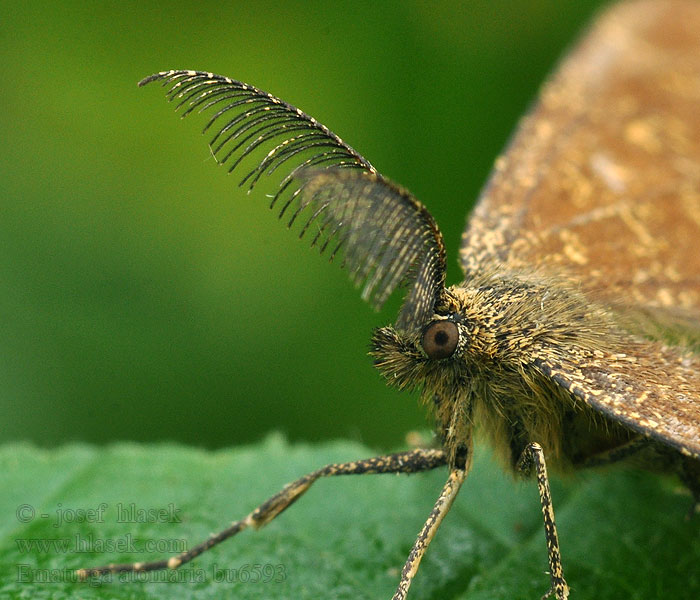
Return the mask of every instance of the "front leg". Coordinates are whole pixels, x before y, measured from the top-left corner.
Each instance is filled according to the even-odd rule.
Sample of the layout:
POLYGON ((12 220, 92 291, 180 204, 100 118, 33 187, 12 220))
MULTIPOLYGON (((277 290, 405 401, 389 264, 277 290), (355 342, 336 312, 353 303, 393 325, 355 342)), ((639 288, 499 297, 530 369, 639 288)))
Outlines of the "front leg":
POLYGON ((551 585, 549 591, 541 598, 543 600, 553 593, 557 600, 567 600, 569 593, 569 588, 564 578, 559 545, 544 454, 541 446, 537 443, 530 443, 521 454, 517 467, 520 472, 526 475, 530 474, 534 465, 544 521, 545 534, 548 552, 549 568, 551 585))
POLYGON ((450 508, 466 476, 467 470, 458 468, 453 468, 426 522, 418 535, 402 571, 400 582, 392 600, 405 600, 409 588, 421 561, 440 524, 450 508))
POLYGON ((169 568, 175 569, 187 563, 218 544, 248 528, 258 529, 268 523, 289 507, 297 500, 320 478, 344 475, 353 475, 391 473, 416 473, 431 470, 445 465, 448 461, 444 451, 433 449, 418 449, 351 462, 330 464, 304 476, 289 484, 242 519, 233 522, 230 526, 211 536, 205 541, 178 555, 149 562, 126 563, 84 568, 77 571, 77 575, 82 578, 110 573, 151 571, 169 568))

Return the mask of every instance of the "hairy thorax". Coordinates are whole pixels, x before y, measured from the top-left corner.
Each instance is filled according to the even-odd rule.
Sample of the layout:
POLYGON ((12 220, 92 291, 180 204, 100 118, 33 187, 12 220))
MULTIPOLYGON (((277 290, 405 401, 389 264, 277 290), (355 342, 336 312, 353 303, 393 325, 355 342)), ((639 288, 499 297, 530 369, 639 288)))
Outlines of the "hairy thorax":
POLYGON ((568 391, 558 386, 541 371, 541 364, 591 363, 616 350, 622 345, 622 336, 609 313, 587 301, 575 288, 563 281, 539 277, 535 274, 494 272, 479 275, 448 289, 443 303, 436 308, 434 320, 450 320, 458 326, 459 345, 451 357, 438 360, 429 358, 421 348, 422 330, 404 335, 389 327, 376 330, 373 341, 375 363, 390 383, 401 388, 420 388, 423 398, 434 414, 438 434, 451 456, 456 457, 470 447, 473 431, 487 438, 502 460, 514 467, 523 449, 531 442, 539 442, 554 468, 564 469, 581 464, 591 457, 626 443, 635 436, 629 430, 606 419, 568 391))

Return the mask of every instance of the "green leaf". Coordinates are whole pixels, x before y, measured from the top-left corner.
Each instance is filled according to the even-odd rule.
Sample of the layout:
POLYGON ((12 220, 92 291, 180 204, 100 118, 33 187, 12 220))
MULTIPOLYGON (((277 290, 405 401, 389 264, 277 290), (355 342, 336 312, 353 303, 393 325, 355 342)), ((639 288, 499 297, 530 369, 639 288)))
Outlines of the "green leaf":
MULTIPOLYGON (((0 448, 1 563, 5 565, 0 597, 111 599, 174 598, 284 598, 297 599, 390 598, 403 562, 446 477, 445 468, 426 474, 353 476, 321 480, 294 506, 259 532, 247 531, 210 551, 182 569, 83 582, 74 582, 73 569, 107 563, 150 560, 176 552, 158 552, 143 545, 149 540, 162 547, 189 547, 243 516, 287 482, 323 464, 371 456, 374 452, 356 443, 342 442, 314 446, 289 444, 275 435, 256 445, 213 452, 179 446, 122 444, 101 448, 75 444, 51 451, 14 443, 0 448), (116 546, 105 552, 86 552, 87 546, 116 546), (92 510, 81 523, 75 521, 78 509, 92 510), (149 522, 132 522, 141 515, 149 522)), ((616 469, 584 473, 569 481, 554 480, 552 488, 567 579, 574 599, 700 598, 700 542, 698 519, 684 520, 692 499, 674 481, 639 472, 616 469)), ((495 463, 485 449, 477 448, 474 468, 423 561, 408 598, 537 599, 548 589, 546 550, 536 487, 533 482, 516 482, 495 463)))

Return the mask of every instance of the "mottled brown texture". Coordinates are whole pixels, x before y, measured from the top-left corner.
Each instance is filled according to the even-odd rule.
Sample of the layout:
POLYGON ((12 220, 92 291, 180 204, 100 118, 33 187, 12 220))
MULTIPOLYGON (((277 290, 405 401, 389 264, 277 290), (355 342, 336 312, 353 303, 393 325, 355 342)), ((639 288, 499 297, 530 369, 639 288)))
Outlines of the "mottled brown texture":
POLYGON ((660 338, 657 343, 620 335, 594 356, 581 347, 560 358, 544 354, 533 364, 547 377, 594 408, 629 427, 696 457, 700 456, 700 361, 685 349, 683 330, 693 339, 700 320, 700 38, 700 2, 655 0, 619 5, 600 21, 544 88, 538 105, 523 122, 485 189, 465 231, 460 257, 467 279, 489 270, 504 276, 533 268, 544 283, 549 276, 569 281, 589 299, 606 309, 624 330, 660 338), (676 346, 662 345, 671 338, 676 346))
POLYGON ((538 105, 521 124, 506 153, 496 161, 496 167, 464 234, 460 258, 466 274, 481 270, 487 265, 504 264, 509 268, 538 266, 543 270, 570 277, 595 298, 631 305, 688 310, 699 321, 700 314, 700 145, 700 2, 654 0, 621 5, 600 22, 561 66, 556 76, 543 88, 538 105))

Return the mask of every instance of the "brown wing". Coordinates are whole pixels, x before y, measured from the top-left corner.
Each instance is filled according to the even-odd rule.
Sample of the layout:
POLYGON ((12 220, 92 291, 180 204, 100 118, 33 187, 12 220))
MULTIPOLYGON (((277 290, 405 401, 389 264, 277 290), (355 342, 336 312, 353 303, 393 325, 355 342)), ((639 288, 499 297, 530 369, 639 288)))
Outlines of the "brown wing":
POLYGON ((558 365, 537 360, 536 365, 543 374, 597 410, 612 417, 634 430, 670 445, 687 455, 700 459, 700 359, 691 355, 683 355, 674 348, 662 346, 658 343, 632 342, 625 353, 609 353, 590 361, 570 360, 558 365))
POLYGON ((546 85, 533 112, 523 121, 506 154, 497 160, 495 170, 463 234, 461 262, 467 274, 494 260, 512 267, 542 265, 581 281, 584 291, 595 292, 615 301, 625 297, 638 306, 685 308, 700 316, 700 93, 700 2, 693 1, 652 0, 619 5, 606 14, 563 64, 555 77, 546 85))
MULTIPOLYGON (((505 155, 497 160, 495 170, 464 232, 460 256, 466 277, 487 268, 533 268, 575 280, 584 293, 636 318, 689 324, 697 333, 700 321, 700 2, 677 0, 649 0, 618 5, 603 16, 543 90, 538 105, 522 123, 505 155)), ((606 414, 697 455, 700 448, 700 361, 684 356, 680 349, 644 342, 627 353, 637 355, 637 364, 609 357, 594 367, 542 365, 555 381, 606 414)))

